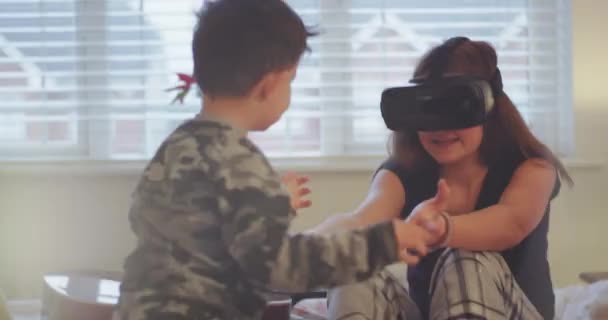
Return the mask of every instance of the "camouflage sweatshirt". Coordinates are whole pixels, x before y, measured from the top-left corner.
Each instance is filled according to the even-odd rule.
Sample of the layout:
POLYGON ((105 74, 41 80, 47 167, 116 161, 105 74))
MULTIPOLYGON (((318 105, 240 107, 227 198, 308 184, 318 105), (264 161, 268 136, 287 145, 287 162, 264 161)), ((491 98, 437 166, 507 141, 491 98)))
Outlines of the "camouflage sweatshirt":
POLYGON ((266 303, 264 296, 267 289, 297 292, 340 285, 364 280, 397 260, 397 246, 392 224, 388 223, 379 224, 366 229, 324 236, 307 234, 288 234, 288 228, 295 211, 290 206, 289 195, 281 184, 279 177, 260 150, 247 138, 246 132, 219 121, 195 118, 181 125, 165 140, 147 167, 135 191, 129 217, 132 229, 137 239, 137 246, 126 260, 119 304, 120 319, 259 319, 266 303))

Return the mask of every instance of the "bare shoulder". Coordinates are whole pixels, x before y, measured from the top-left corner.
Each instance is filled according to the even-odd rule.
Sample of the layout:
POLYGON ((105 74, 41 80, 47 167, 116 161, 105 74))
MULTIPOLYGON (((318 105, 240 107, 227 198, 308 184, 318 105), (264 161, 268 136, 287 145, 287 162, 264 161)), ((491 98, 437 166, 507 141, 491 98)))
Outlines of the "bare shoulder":
POLYGON ((536 158, 531 158, 522 162, 515 170, 507 189, 508 193, 515 192, 522 193, 528 193, 531 195, 547 194, 547 198, 554 189, 558 173, 554 165, 550 162, 544 159, 536 158))
POLYGON ((543 169, 555 171, 555 166, 549 161, 545 159, 541 158, 529 158, 522 162, 523 163, 519 166, 521 167, 523 166, 530 167, 539 169, 543 169))
POLYGON ((519 165, 514 174, 514 177, 526 177, 535 179, 544 178, 551 181, 555 180, 557 173, 556 167, 549 161, 541 158, 529 158, 524 161, 519 165))
POLYGON ((378 171, 375 175, 372 181, 370 188, 370 192, 378 191, 403 193, 405 190, 402 182, 398 175, 392 171, 388 169, 383 168, 378 171))
POLYGON ((368 193, 362 203, 355 209, 353 213, 359 220, 359 225, 368 225, 382 221, 399 217, 402 210, 405 204, 406 197, 404 188, 398 175, 389 169, 381 168, 374 176, 369 189, 368 193))

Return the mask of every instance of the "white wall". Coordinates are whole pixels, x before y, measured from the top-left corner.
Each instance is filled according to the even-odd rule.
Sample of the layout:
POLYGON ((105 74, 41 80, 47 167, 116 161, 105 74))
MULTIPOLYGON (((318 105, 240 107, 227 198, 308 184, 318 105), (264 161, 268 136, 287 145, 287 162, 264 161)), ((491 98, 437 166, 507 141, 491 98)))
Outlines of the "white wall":
MULTIPOLYGON (((42 174, 5 173, 0 176, 0 276, 0 286, 10 297, 31 297, 38 294, 43 273, 53 270, 84 268, 120 270, 123 259, 133 247, 134 241, 129 229, 127 218, 129 197, 138 177, 134 174, 95 174, 71 176, 49 172, 42 174)), ((604 167, 571 167, 577 185, 571 191, 566 188, 555 202, 552 214, 550 259, 556 285, 561 286, 577 282, 577 273, 588 270, 608 270, 608 188, 608 170, 604 167)), ((599 160, 608 164, 608 90, 605 79, 608 75, 608 44, 600 39, 605 38, 604 31, 608 26, 605 14, 608 10, 608 1, 576 0, 573 13, 575 109, 578 155, 584 160, 599 160)), ((352 209, 365 193, 371 171, 365 172, 311 173, 314 207, 297 218, 294 229, 298 230, 315 224, 331 213, 342 212, 352 209)))

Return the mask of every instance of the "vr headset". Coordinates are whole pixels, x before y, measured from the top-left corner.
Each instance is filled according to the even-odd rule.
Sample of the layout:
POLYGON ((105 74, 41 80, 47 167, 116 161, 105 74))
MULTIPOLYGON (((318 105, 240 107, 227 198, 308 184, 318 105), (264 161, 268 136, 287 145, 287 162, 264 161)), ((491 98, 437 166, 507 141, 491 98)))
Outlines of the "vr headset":
POLYGON ((495 98, 502 93, 502 81, 499 69, 490 81, 471 76, 453 75, 443 75, 450 55, 460 44, 470 40, 464 37, 457 37, 447 41, 433 53, 435 57, 429 57, 434 63, 434 69, 430 71, 430 76, 424 79, 412 79, 409 86, 389 88, 383 91, 381 99, 381 113, 387 128, 393 131, 409 130, 420 131, 429 131, 463 129, 483 124, 494 107, 495 98))

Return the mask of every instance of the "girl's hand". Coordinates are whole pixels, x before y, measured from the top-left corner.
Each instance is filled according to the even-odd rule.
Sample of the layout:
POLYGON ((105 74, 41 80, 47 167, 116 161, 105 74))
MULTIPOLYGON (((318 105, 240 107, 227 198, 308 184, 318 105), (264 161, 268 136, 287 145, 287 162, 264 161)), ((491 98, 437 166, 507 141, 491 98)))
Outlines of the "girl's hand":
POLYGON ((443 241, 446 235, 447 229, 446 219, 444 219, 440 214, 447 209, 450 190, 445 180, 441 179, 438 184, 437 194, 432 198, 422 202, 413 209, 406 221, 409 221, 424 228, 434 235, 430 245, 432 247, 443 241))

